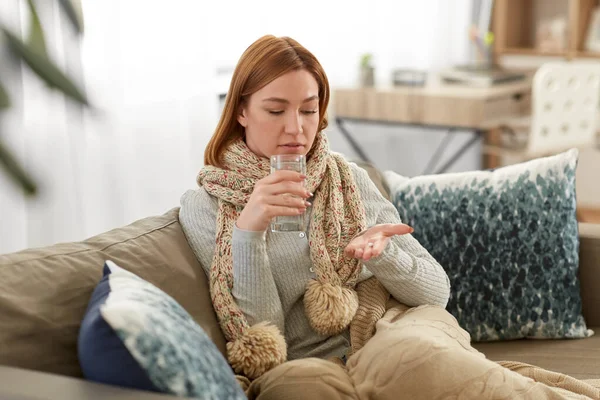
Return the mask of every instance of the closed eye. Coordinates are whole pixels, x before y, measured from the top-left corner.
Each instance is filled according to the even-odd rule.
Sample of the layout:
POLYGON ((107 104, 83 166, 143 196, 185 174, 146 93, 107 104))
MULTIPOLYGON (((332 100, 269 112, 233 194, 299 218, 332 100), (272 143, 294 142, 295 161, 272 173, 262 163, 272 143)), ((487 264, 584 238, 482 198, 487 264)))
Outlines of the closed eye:
MULTIPOLYGON (((284 111, 282 110, 269 110, 268 112, 273 115, 280 115, 284 113, 284 111)), ((314 114, 318 112, 317 110, 305 110, 300 112, 304 113, 303 114, 307 115, 314 114)))

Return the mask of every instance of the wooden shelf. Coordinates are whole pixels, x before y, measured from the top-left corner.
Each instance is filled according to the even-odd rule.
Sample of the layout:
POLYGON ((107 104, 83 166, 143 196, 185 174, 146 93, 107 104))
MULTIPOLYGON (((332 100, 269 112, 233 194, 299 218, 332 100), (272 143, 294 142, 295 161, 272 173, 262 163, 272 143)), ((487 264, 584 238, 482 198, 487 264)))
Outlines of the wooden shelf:
POLYGON ((579 222, 600 224, 600 208, 582 207, 577 206, 577 219, 579 222))
POLYGON ((600 52, 580 51, 579 51, 575 53, 575 57, 584 58, 600 58, 600 52))
POLYGON ((498 55, 519 55, 547 57, 558 57, 581 58, 600 58, 600 52, 581 51, 577 51, 571 52, 566 50, 564 51, 543 51, 538 49, 532 48, 519 48, 516 47, 512 48, 499 49, 497 52, 498 55))
POLYGON ((585 51, 585 40, 590 23, 591 16, 595 8, 600 6, 600 0, 495 0, 492 22, 492 29, 495 35, 494 52, 495 57, 506 55, 522 55, 542 57, 560 57, 568 60, 578 58, 600 58, 600 52, 593 52, 585 51), (543 51, 537 48, 538 39, 537 30, 542 22, 551 20, 561 17, 566 24, 566 31, 563 46, 567 46, 564 51, 543 51))
POLYGON ((521 55, 544 56, 551 56, 564 57, 568 54, 566 50, 562 51, 543 51, 538 49, 532 48, 527 48, 511 47, 499 50, 498 49, 498 54, 507 55, 521 55))

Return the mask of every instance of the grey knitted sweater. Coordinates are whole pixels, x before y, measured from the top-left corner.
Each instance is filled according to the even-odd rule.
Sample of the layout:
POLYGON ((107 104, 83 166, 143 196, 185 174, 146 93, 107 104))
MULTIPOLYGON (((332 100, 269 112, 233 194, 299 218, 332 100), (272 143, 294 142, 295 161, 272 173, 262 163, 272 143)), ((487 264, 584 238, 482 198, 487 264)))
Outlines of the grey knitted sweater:
MULTIPOLYGON (((234 227, 232 245, 234 279, 233 296, 246 317, 250 325, 263 321, 269 321, 277 326, 284 335, 287 343, 289 360, 306 357, 325 358, 344 355, 349 347, 349 329, 338 335, 329 337, 318 334, 311 327, 304 311, 303 298, 307 282, 316 276, 313 271, 308 243, 308 234, 296 232, 280 233, 245 231, 234 227)), ((436 260, 410 235, 394 236, 381 256, 365 262, 359 282, 375 275, 396 300, 410 306, 429 304, 446 306, 449 296, 450 285, 446 273, 436 260)), ((203 188, 188 191, 181 196, 180 222, 187 239, 208 277, 215 247, 216 223, 218 199, 208 194, 203 188)), ((365 207, 367 226, 384 223, 399 223, 400 219, 395 207, 382 196, 366 172, 355 164, 350 164, 365 207)), ((310 222, 310 207, 304 215, 310 222)))

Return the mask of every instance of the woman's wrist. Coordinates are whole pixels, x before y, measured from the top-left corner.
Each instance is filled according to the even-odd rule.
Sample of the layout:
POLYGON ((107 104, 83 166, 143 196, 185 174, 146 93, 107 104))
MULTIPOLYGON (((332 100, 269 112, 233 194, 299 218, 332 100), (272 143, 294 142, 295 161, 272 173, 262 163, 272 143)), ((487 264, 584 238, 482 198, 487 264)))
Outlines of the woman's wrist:
POLYGON ((235 224, 235 226, 239 229, 243 231, 252 232, 261 232, 265 231, 268 225, 268 224, 263 226, 255 223, 249 223, 243 220, 243 218, 238 218, 238 219, 235 224))
POLYGON ((262 233, 266 232, 266 228, 264 229, 249 229, 246 227, 241 227, 236 221, 235 228, 237 230, 246 233, 251 234, 255 234, 262 233))

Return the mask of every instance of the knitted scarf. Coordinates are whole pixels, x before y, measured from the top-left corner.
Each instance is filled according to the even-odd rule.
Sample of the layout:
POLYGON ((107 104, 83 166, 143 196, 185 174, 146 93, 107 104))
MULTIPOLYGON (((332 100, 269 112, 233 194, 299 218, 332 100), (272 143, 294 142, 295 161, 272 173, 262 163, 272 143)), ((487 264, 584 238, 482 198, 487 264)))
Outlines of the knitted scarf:
MULTIPOLYGON (((355 235, 365 228, 365 211, 350 167, 341 155, 330 152, 327 137, 321 132, 316 137, 314 146, 308 156, 306 188, 314 194, 309 235, 310 255, 317 278, 308 282, 304 298, 305 311, 313 330, 324 335, 335 335, 346 329, 353 319, 358 319, 350 327, 352 350, 356 351, 373 334, 375 322, 383 315, 388 295, 382 285, 373 278, 362 283, 354 291, 362 266, 359 260, 346 257, 343 250, 355 235)), ((249 199, 256 182, 270 173, 270 160, 258 157, 250 150, 241 138, 229 145, 223 157, 223 169, 207 165, 200 172, 196 181, 210 194, 218 198, 218 212, 216 220, 216 246, 209 276, 210 290, 214 309, 227 342, 227 358, 234 370, 250 379, 254 379, 286 360, 287 352, 285 340, 278 328, 268 322, 263 322, 250 326, 234 299, 232 293, 233 284, 232 233, 235 222, 249 199)))

